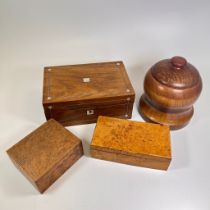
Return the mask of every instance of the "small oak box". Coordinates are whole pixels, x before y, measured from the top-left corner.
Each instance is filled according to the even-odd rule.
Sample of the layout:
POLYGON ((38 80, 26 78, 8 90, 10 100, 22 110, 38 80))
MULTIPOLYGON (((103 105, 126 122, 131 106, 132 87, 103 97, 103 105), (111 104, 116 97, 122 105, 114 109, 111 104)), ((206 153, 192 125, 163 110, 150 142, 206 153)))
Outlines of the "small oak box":
POLYGON ((52 184, 71 166, 83 155, 82 143, 79 139, 57 122, 55 120, 51 119, 27 136, 22 140, 10 148, 7 152, 9 156, 15 165, 38 190, 42 193, 52 184))
POLYGON ((92 140, 90 152, 91 152, 91 156, 100 159, 133 165, 163 170, 167 170, 171 160, 170 132, 168 126, 161 125, 149 123, 131 121, 114 118, 99 116, 92 140))
POLYGON ((44 73, 43 103, 45 114, 47 119, 53 118, 65 126, 80 124, 92 123, 96 122, 99 115, 119 117, 120 118, 131 118, 135 94, 122 61, 116 61, 118 62, 97 63, 91 64, 75 65, 63 66, 45 67, 44 73))

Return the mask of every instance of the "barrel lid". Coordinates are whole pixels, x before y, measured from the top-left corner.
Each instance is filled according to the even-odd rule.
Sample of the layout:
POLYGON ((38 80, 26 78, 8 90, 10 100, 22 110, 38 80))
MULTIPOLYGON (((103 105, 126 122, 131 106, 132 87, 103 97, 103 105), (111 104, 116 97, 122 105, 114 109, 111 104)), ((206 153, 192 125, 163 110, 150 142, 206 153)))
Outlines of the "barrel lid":
POLYGON ((183 89, 192 87, 198 84, 201 80, 198 70, 192 65, 190 63, 189 64, 185 58, 178 56, 176 56, 170 59, 165 59, 160 61, 153 66, 151 70, 152 75, 156 80, 165 85, 174 88, 178 88, 183 89))

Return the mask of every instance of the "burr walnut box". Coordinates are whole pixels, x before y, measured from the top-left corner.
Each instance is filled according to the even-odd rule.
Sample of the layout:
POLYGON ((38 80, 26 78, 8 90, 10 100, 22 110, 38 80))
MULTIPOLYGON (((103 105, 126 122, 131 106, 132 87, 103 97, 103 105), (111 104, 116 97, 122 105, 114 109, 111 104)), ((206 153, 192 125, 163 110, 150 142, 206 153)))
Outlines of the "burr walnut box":
POLYGON ((170 132, 169 127, 162 125, 150 123, 138 122, 120 119, 101 116, 98 119, 94 133, 90 149, 91 156, 99 159, 112 161, 116 162, 145 167, 157 169, 166 170, 169 166, 171 159, 170 132))
POLYGON ((47 119, 53 118, 65 126, 80 124, 92 123, 96 122, 99 115, 112 116, 122 118, 131 118, 135 94, 122 61, 116 61, 118 62, 97 63, 91 64, 75 65, 61 66, 45 67, 44 73, 43 103, 45 114, 47 119))
POLYGON ((83 150, 81 141, 79 139, 57 122, 55 120, 51 119, 38 128, 16 144, 10 148, 7 152, 9 156, 15 165, 36 188, 42 193, 52 184, 70 167, 83 155, 83 150))

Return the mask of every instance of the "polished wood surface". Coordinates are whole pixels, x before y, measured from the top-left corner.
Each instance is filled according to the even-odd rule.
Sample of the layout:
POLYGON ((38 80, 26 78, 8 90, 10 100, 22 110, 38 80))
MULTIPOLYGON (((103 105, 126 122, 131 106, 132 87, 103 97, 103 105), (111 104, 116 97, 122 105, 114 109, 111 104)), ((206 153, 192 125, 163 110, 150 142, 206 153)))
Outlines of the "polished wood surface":
POLYGON ((42 193, 50 186, 72 165, 83 155, 83 150, 81 141, 79 139, 57 122, 52 119, 45 123, 23 139, 9 149, 7 152, 9 156, 15 165, 38 190, 42 193))
POLYGON ((45 67, 44 74, 43 103, 45 114, 47 119, 53 118, 66 126, 70 125, 81 124, 96 122, 98 116, 101 115, 114 116, 122 118, 131 118, 133 105, 135 96, 134 90, 130 82, 123 63, 120 60, 115 62, 97 63, 91 64, 73 65, 63 66, 45 67), (92 109, 92 114, 86 114, 91 111, 92 109))
POLYGON ((167 170, 171 160, 170 131, 168 126, 166 126, 150 123, 139 122, 131 121, 120 119, 101 116, 98 119, 91 144, 90 149, 91 156, 100 159, 133 165, 138 166, 147 167, 156 169, 167 170))
POLYGON ((187 125, 193 115, 193 105, 199 96, 201 92, 202 88, 202 81, 198 71, 194 66, 188 63, 186 59, 182 57, 177 56, 170 59, 166 59, 159 62, 154 65, 147 73, 144 80, 144 90, 145 92, 142 96, 139 103, 139 111, 143 118, 148 121, 162 124, 169 125, 171 129, 178 129, 183 127, 187 125))
POLYGON ((140 99, 140 112, 142 117, 145 121, 159 123, 167 125, 170 124, 171 129, 178 129, 183 127, 186 126, 193 115, 194 111, 193 107, 191 107, 188 109, 177 112, 173 112, 168 110, 163 110, 154 108, 154 106, 150 104, 148 100, 145 97, 145 95, 141 95, 143 96, 140 99), (158 118, 159 122, 157 120, 158 118))

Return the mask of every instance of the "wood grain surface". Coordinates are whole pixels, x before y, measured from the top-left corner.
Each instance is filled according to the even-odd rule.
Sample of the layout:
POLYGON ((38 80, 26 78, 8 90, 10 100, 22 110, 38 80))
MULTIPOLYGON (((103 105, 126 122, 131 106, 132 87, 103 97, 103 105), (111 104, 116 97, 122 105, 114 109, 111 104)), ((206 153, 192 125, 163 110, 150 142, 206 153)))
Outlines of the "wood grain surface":
POLYGON ((131 121, 101 116, 98 119, 96 127, 94 133, 90 149, 91 155, 96 158, 106 160, 134 165, 139 166, 153 168, 158 169, 167 170, 171 160, 170 132, 168 126, 159 125, 151 123, 147 123, 131 121))
POLYGON ((79 139, 57 122, 55 120, 51 119, 38 128, 16 144, 6 151, 15 165, 38 190, 42 193, 53 183, 72 165, 83 155, 82 143, 79 139))
POLYGON ((170 126, 170 130, 174 130, 182 128, 188 124, 190 119, 192 118, 194 111, 193 107, 190 107, 186 109, 175 111, 168 110, 160 108, 161 107, 156 108, 156 106, 151 105, 149 101, 145 96, 146 95, 142 95, 140 99, 139 106, 139 112, 141 113, 141 117, 146 121, 155 123, 159 123, 170 126))
POLYGON ((44 74, 43 103, 45 114, 47 119, 53 118, 66 126, 68 125, 81 124, 96 122, 98 116, 101 115, 114 116, 124 118, 130 118, 132 114, 132 110, 135 96, 134 90, 130 82, 126 71, 123 62, 118 61, 114 62, 88 64, 61 66, 45 67, 44 74), (93 109, 93 113, 88 116, 87 112, 93 109))
POLYGON ((202 88, 202 81, 199 73, 195 67, 186 61, 183 57, 176 56, 171 59, 167 59, 160 61, 150 68, 145 77, 144 82, 144 93, 139 103, 139 111, 143 118, 149 121, 169 125, 171 129, 176 129, 184 127, 190 120, 193 114, 193 105, 198 98, 201 92, 202 88))

